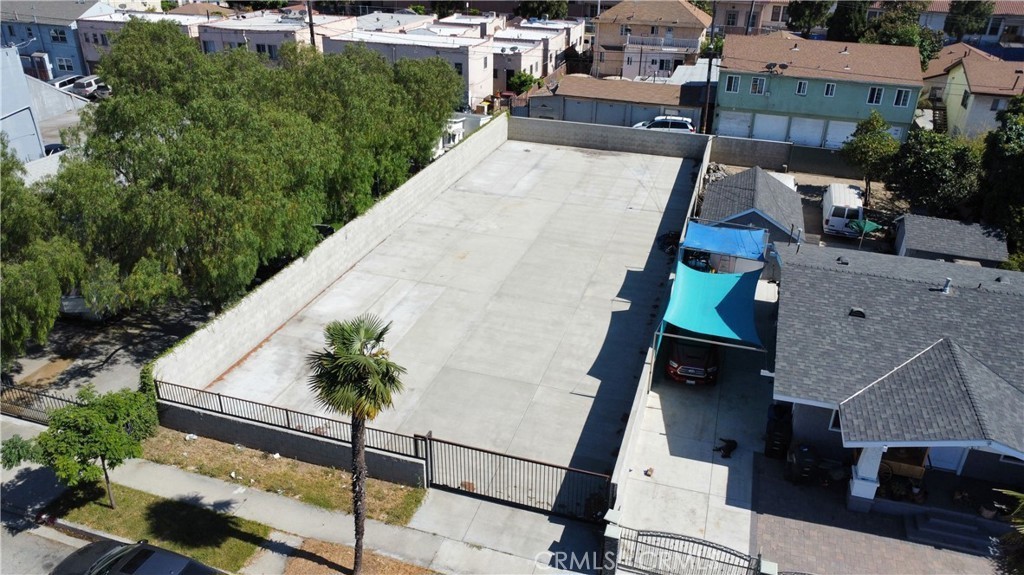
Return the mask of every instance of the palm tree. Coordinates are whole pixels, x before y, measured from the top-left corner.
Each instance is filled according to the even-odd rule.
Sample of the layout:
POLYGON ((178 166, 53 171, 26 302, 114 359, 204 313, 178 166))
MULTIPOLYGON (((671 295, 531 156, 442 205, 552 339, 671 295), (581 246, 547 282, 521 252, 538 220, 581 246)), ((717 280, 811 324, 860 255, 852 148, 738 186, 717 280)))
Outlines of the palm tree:
POLYGON ((389 351, 383 347, 383 341, 390 328, 390 322, 386 324, 374 314, 364 314, 344 322, 334 321, 326 326, 324 332, 327 344, 322 351, 310 354, 307 359, 312 372, 308 383, 320 404, 334 411, 351 416, 352 477, 353 512, 355 523, 355 540, 353 573, 357 575, 361 572, 365 515, 365 483, 367 475, 365 456, 365 428, 367 420, 373 420, 379 412, 392 406, 392 396, 403 390, 400 377, 406 370, 389 359, 389 351))

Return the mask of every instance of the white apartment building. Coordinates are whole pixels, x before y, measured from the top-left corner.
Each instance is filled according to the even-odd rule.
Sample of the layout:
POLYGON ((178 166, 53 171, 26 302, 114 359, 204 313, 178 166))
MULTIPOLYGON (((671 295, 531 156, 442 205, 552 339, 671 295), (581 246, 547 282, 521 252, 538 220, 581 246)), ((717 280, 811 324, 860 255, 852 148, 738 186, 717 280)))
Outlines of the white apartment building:
POLYGON ((516 72, 524 72, 539 78, 542 77, 545 53, 543 44, 539 42, 498 40, 493 43, 494 66, 493 77, 493 92, 497 94, 507 90, 508 82, 516 72))
POLYGON ((545 77, 555 70, 557 61, 564 59, 564 53, 567 47, 565 33, 561 30, 545 29, 511 28, 495 32, 494 37, 495 42, 514 42, 518 43, 529 42, 536 42, 541 44, 543 52, 543 61, 544 65, 540 71, 534 75, 538 77, 545 77))
POLYGON ((118 32, 131 20, 138 20, 150 22, 169 21, 177 25, 182 33, 198 42, 200 25, 222 19, 217 17, 149 12, 122 11, 111 14, 79 18, 77 33, 87 67, 87 74, 93 73, 102 55, 108 51, 112 36, 118 32))
MULTIPOLYGON (((277 59, 281 46, 288 43, 310 44, 309 15, 303 10, 285 14, 268 11, 243 15, 203 24, 199 28, 199 37, 203 51, 209 53, 243 47, 255 52, 265 54, 271 59, 277 59)), ((324 39, 341 33, 356 30, 356 17, 345 16, 313 15, 313 23, 316 48, 322 51, 324 39)))
POLYGON ((459 26, 469 28, 475 28, 478 32, 478 37, 483 38, 493 36, 496 32, 505 28, 506 22, 505 16, 497 14, 496 12, 486 12, 486 13, 475 15, 456 13, 452 15, 438 20, 439 24, 451 26, 459 26))
POLYGON ((403 14, 395 13, 384 13, 380 11, 358 16, 356 20, 356 30, 367 31, 403 33, 419 29, 434 23, 435 19, 434 15, 403 14))

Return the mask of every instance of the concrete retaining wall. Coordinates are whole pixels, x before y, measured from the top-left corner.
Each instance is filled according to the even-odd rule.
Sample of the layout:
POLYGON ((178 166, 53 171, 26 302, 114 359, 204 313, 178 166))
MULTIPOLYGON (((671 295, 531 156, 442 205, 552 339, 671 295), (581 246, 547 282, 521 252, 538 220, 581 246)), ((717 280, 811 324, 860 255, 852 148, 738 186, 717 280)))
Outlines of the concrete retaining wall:
MULTIPOLYGON (((346 443, 269 426, 224 415, 211 413, 161 401, 158 405, 159 416, 161 425, 185 433, 190 433, 228 443, 239 444, 245 447, 322 466, 349 469, 351 465, 351 447, 346 443)), ((366 458, 369 476, 374 478, 421 488, 426 484, 425 465, 423 461, 398 455, 367 449, 366 458)))
POLYGON ((759 166, 765 169, 783 171, 783 166, 789 164, 792 143, 731 137, 715 136, 712 145, 711 161, 730 165, 748 167, 759 166))
POLYGON ((530 142, 603 150, 686 158, 697 158, 702 156, 710 136, 695 134, 660 132, 641 130, 625 127, 514 117, 509 120, 508 129, 508 139, 530 142))
POLYGON ((839 150, 798 146, 793 146, 790 156, 789 171, 803 172, 833 176, 842 178, 861 179, 862 175, 859 169, 849 165, 839 150))
POLYGON ((325 240, 305 257, 295 261, 241 301, 196 332, 169 354, 155 363, 154 374, 156 379, 190 387, 204 388, 223 374, 323 291, 400 226, 494 151, 508 139, 507 117, 501 116, 494 119, 401 186, 363 215, 350 222, 325 240))

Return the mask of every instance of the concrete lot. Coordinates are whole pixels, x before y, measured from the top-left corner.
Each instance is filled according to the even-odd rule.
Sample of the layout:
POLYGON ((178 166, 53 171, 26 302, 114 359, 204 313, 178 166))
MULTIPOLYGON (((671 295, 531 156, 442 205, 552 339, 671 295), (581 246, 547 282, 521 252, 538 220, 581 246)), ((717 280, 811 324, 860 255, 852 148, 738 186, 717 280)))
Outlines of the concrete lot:
POLYGON ((432 431, 437 437, 512 454, 602 472, 610 472, 665 285, 671 258, 653 247, 658 234, 680 228, 691 193, 694 161, 509 141, 371 252, 207 390, 313 413, 324 413, 307 389, 306 355, 323 345, 322 330, 325 324, 370 311, 394 322, 387 343, 395 360, 408 369, 404 392, 396 398, 395 407, 373 421, 374 427, 410 434, 432 431))

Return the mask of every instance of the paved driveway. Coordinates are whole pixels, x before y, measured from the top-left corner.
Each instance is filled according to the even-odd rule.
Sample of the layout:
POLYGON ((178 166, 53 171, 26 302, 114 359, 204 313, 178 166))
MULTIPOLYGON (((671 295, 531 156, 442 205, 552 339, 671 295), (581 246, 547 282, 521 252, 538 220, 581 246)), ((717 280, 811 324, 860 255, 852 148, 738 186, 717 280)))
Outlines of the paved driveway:
POLYGON ((372 426, 408 434, 433 432, 436 437, 521 456, 609 473, 653 326, 655 298, 662 294, 671 258, 654 248, 657 235, 680 227, 692 188, 692 160, 580 149, 510 140, 390 236, 220 380, 208 387, 212 391, 312 413, 323 413, 308 390, 305 355, 323 345, 322 329, 329 321, 350 318, 369 310, 394 323, 387 341, 395 360, 408 369, 403 392, 372 426))

